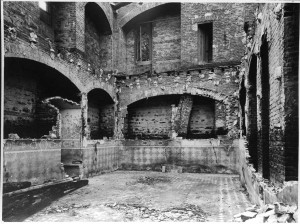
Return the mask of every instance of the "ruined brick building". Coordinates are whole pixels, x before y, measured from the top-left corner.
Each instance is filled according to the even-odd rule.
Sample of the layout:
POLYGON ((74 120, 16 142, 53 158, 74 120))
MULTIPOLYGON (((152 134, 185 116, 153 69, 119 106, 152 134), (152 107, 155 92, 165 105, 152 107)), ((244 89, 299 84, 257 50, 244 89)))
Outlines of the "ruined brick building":
POLYGON ((3 3, 4 27, 4 113, 3 183, 28 181, 34 184, 61 180, 67 176, 79 176, 83 178, 117 170, 143 170, 164 171, 176 170, 180 172, 240 174, 241 181, 246 187, 254 204, 279 200, 290 203, 297 201, 298 160, 298 72, 299 50, 299 4, 283 3, 258 4, 254 3, 167 3, 49 2, 13 2, 7 1, 3 3))

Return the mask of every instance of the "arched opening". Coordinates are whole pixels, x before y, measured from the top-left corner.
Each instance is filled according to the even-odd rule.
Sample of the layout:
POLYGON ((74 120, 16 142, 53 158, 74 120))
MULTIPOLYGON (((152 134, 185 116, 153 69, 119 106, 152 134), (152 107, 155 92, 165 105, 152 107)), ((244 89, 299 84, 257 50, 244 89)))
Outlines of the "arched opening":
POLYGON ((114 131, 114 121, 115 123, 114 114, 114 102, 110 95, 105 91, 101 89, 92 89, 88 94, 88 124, 90 128, 90 139, 96 139, 109 138, 113 137, 114 131))
POLYGON ((217 128, 219 129, 226 130, 225 123, 225 115, 218 109, 223 107, 214 100, 206 97, 197 96, 193 96, 189 94, 175 94, 173 95, 167 95, 151 97, 149 98, 140 100, 129 105, 127 116, 125 122, 125 138, 130 139, 169 139, 173 138, 196 139, 211 138, 216 136, 217 128), (220 106, 216 109, 216 105, 220 106))
POLYGON ((269 103, 270 96, 269 63, 269 51, 267 39, 266 35, 264 35, 260 52, 261 58, 261 103, 261 132, 260 139, 261 143, 260 145, 260 149, 262 153, 262 173, 264 178, 269 179, 270 175, 270 171, 269 152, 269 135, 270 117, 269 119, 270 101, 269 103))
POLYGON ((48 134, 57 124, 57 110, 56 110, 48 104, 43 102, 47 98, 57 96, 79 103, 80 102, 79 89, 67 78, 56 70, 41 63, 26 59, 14 58, 5 58, 4 83, 4 138, 8 138, 10 134, 16 134, 21 138, 40 138, 48 134))
POLYGON ((248 102, 248 110, 247 119, 248 123, 247 128, 247 133, 248 147, 251 158, 251 161, 254 166, 255 170, 256 169, 258 168, 257 157, 257 125, 257 95, 256 97, 257 91, 257 57, 254 55, 252 55, 251 63, 250 64, 248 80, 249 85, 248 96, 247 98, 248 102))
POLYGON ((91 2, 86 4, 85 9, 85 53, 86 57, 91 64, 95 66, 100 66, 98 67, 104 68, 108 67, 111 60, 111 56, 112 44, 111 37, 112 31, 108 20, 104 12, 98 4, 91 2))

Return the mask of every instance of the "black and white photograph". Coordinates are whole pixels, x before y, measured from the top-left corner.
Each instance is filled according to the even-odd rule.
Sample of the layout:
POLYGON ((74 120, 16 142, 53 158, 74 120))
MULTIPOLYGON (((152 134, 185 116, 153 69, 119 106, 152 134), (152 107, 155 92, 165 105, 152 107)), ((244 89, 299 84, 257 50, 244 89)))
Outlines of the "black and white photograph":
POLYGON ((299 129, 299 1, 219 1, 215 0, 197 1, 145 1, 121 2, 72 0, 58 1, 1 1, 1 201, 1 222, 192 222, 221 223, 235 222, 256 223, 298 223, 299 129))

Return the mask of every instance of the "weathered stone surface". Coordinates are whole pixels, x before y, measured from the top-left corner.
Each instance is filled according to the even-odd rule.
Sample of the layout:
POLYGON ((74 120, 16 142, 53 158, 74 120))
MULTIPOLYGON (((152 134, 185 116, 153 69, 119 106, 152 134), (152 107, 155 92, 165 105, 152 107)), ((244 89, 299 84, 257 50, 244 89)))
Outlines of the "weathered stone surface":
POLYGON ((241 218, 243 221, 247 221, 246 220, 254 218, 257 214, 256 212, 252 212, 248 211, 241 214, 241 218))

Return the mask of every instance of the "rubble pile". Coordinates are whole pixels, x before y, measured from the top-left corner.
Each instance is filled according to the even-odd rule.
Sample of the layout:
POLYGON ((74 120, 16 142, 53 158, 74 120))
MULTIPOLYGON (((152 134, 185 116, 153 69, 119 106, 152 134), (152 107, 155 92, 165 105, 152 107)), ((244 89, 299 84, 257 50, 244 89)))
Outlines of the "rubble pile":
POLYGON ((206 213, 199 207, 194 205, 186 204, 179 208, 175 207, 170 209, 164 210, 157 210, 153 208, 149 208, 136 204, 119 204, 116 203, 112 204, 106 204, 104 205, 113 209, 120 210, 125 212, 125 217, 126 221, 135 221, 138 219, 144 219, 147 221, 154 221, 158 222, 163 221, 183 221, 202 222, 206 221, 206 213))
POLYGON ((298 207, 295 205, 290 206, 285 204, 276 202, 277 203, 271 204, 267 204, 263 206, 260 209, 258 206, 254 205, 251 207, 247 208, 245 212, 241 213, 238 214, 234 216, 233 222, 259 223, 298 223, 298 207))

